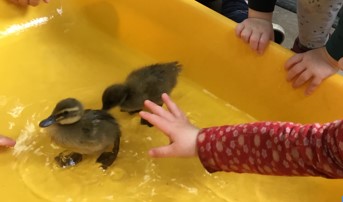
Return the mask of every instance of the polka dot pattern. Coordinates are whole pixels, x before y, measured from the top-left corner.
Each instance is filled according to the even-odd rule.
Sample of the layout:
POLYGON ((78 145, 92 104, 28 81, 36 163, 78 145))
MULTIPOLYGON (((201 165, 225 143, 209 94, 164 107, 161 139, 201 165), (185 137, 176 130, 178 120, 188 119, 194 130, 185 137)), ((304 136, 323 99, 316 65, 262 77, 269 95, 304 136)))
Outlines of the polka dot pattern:
POLYGON ((260 122, 236 125, 231 125, 202 129, 197 138, 198 155, 204 167, 210 172, 222 171, 244 173, 257 173, 269 175, 302 175, 321 176, 331 178, 343 178, 343 121, 335 121, 335 122, 323 124, 309 124, 305 125, 288 122, 260 122))

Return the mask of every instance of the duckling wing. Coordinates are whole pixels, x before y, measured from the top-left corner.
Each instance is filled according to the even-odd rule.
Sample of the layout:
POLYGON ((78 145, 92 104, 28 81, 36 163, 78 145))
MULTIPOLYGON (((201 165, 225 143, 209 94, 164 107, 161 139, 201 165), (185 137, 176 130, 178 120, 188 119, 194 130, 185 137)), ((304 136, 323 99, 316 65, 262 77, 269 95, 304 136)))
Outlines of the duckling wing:
POLYGON ((127 77, 126 84, 129 88, 130 91, 129 96, 133 99, 140 100, 140 102, 146 100, 144 99, 149 99, 156 102, 161 102, 160 97, 162 93, 170 93, 175 86, 177 82, 177 76, 181 70, 181 66, 176 62, 169 63, 165 63, 150 65, 134 71, 127 77))
POLYGON ((100 110, 85 110, 84 118, 83 116, 82 121, 82 125, 81 129, 83 133, 83 139, 89 143, 89 144, 93 144, 98 146, 101 145, 105 148, 106 147, 113 146, 119 139, 121 133, 118 125, 114 117, 104 111, 100 110))
POLYGON ((85 116, 87 117, 91 117, 87 119, 90 120, 99 120, 111 122, 115 124, 116 124, 116 121, 114 117, 105 111, 101 110, 91 110, 87 109, 86 111, 85 109, 85 116))

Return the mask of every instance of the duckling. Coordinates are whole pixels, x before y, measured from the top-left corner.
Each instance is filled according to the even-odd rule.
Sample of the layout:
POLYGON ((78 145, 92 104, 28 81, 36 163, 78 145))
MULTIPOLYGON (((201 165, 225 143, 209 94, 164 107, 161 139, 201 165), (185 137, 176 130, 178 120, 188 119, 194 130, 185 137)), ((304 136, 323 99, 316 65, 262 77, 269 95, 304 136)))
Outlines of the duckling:
MULTIPOLYGON (((161 98, 162 93, 170 93, 177 83, 177 79, 178 75, 181 70, 181 65, 177 62, 172 62, 166 63, 155 64, 148 66, 143 67, 139 69, 135 70, 128 75, 124 83, 111 85, 104 92, 102 96, 102 110, 108 110, 119 105, 122 112, 128 112, 129 114, 133 114, 138 112, 142 110, 144 105, 144 101, 148 99, 152 101, 161 106, 162 106, 163 102, 161 98)), ((141 119, 141 123, 147 125, 152 126, 148 123, 141 119)))
POLYGON ((63 151, 55 158, 56 162, 63 168, 75 165, 82 160, 82 155, 85 154, 102 153, 97 159, 96 162, 101 164, 102 169, 108 168, 115 160, 118 155, 121 132, 119 126, 114 117, 113 117, 105 111, 101 110, 92 110, 88 109, 84 110, 82 104, 77 99, 71 98, 66 98, 68 99, 61 100, 55 107, 51 115, 39 123, 39 126, 43 128, 50 127, 48 131, 51 135, 51 138, 54 143, 72 152, 66 156, 63 151), (107 149, 112 149, 112 152, 106 152, 107 149))

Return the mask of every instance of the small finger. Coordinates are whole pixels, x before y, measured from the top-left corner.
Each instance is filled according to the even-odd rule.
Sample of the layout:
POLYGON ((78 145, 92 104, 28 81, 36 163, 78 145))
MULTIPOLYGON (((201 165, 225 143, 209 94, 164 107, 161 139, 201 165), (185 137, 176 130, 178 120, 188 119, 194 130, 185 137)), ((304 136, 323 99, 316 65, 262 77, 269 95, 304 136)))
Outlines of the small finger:
POLYGON ((168 111, 167 111, 162 107, 149 100, 145 100, 147 101, 144 101, 144 106, 148 109, 153 113, 157 115, 166 119, 171 120, 173 119, 173 115, 168 111))
POLYGON ((18 4, 18 0, 7 0, 10 2, 16 4, 18 4))
POLYGON ((140 112, 139 113, 140 117, 144 119, 156 127, 164 133, 169 137, 170 137, 169 135, 172 129, 169 121, 159 116, 148 112, 142 111, 140 112))
POLYGON ((294 88, 297 88, 301 86, 311 79, 312 75, 313 74, 308 71, 304 71, 294 80, 293 85, 294 88))
POLYGON ((305 91, 305 95, 307 96, 313 93, 320 84, 322 81, 322 79, 320 78, 313 78, 309 85, 305 91))
POLYGON ((25 6, 29 5, 29 0, 17 0, 17 4, 21 6, 25 6))
POLYGON ((260 33, 255 33, 251 35, 249 43, 251 48, 256 51, 258 51, 260 39, 262 34, 260 33))
POLYGON ((172 157, 176 156, 173 149, 172 144, 170 145, 154 148, 149 150, 149 155, 152 157, 157 158, 168 157, 172 157))
POLYGON ((241 33, 245 26, 243 23, 238 23, 240 24, 237 24, 235 31, 236 32, 236 36, 240 37, 241 35, 241 33))
POLYGON ((267 35, 269 34, 262 34, 259 41, 258 47, 257 49, 258 53, 263 54, 263 53, 267 47, 269 43, 270 39, 271 38, 267 35))
POLYGON ((252 30, 250 29, 244 28, 246 29, 242 30, 241 35, 240 34, 241 39, 247 43, 249 43, 252 32, 252 30))
POLYGON ((299 63, 302 62, 303 58, 303 54, 295 54, 295 55, 288 59, 285 64, 285 69, 287 70, 293 67, 294 65, 299 63))
POLYGON ((0 146, 12 147, 15 146, 16 142, 16 141, 8 137, 2 136, 0 134, 0 146))
POLYGON ((28 4, 32 6, 36 6, 39 5, 39 1, 41 0, 28 0, 28 4))
POLYGON ((179 108, 173 101, 169 96, 168 94, 164 93, 162 95, 162 99, 163 101, 166 105, 168 109, 175 117, 179 117, 184 116, 184 114, 179 108))
POLYGON ((291 69, 288 70, 287 77, 286 76, 287 81, 289 81, 293 80, 296 76, 300 74, 307 69, 306 68, 306 67, 300 64, 298 64, 294 65, 291 69))

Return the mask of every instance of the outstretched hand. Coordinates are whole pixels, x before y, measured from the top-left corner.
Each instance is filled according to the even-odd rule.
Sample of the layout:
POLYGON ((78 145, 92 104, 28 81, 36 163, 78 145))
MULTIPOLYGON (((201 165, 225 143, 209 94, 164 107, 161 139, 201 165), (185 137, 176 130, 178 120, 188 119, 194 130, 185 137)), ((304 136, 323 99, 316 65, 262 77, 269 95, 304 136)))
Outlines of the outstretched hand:
POLYGON ((153 157, 192 157, 197 156, 196 141, 197 136, 199 129, 190 123, 186 116, 170 98, 165 92, 162 96, 163 103, 164 102, 169 110, 166 110, 160 106, 148 100, 144 102, 145 107, 151 111, 151 113, 142 111, 139 113, 142 118, 146 120, 152 124, 160 130, 168 137, 170 141, 169 145, 151 149, 148 154, 153 157))
POLYGON ((0 135, 0 147, 12 147, 16 144, 15 140, 11 139, 11 138, 0 135))

